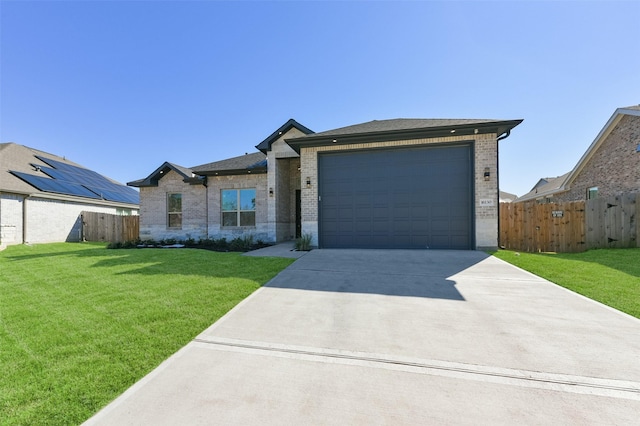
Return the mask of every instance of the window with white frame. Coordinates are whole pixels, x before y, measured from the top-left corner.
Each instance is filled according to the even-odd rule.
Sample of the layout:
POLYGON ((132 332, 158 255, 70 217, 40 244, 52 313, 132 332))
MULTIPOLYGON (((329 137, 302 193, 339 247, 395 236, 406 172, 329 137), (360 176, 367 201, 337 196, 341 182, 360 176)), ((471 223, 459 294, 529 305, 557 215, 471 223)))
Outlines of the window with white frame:
POLYGON ((587 189, 586 197, 587 199, 588 200, 597 198, 598 192, 598 187, 592 187, 587 189))
POLYGON ((182 193, 168 193, 167 196, 167 224, 168 228, 182 229, 182 193))
POLYGON ((231 189, 221 191, 222 221, 222 226, 226 227, 247 226, 255 226, 256 222, 256 189, 231 189))

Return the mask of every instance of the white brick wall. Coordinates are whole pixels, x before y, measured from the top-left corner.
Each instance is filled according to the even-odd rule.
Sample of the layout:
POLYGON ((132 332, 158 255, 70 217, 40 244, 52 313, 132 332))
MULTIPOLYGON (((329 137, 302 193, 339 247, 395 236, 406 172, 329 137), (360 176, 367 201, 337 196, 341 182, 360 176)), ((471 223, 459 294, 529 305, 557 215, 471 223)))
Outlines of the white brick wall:
POLYGON ((497 174, 497 147, 496 134, 486 134, 473 137, 466 136, 394 141, 304 148, 301 149, 301 163, 302 173, 301 177, 302 197, 302 224, 303 232, 313 235, 313 245, 318 245, 318 164, 317 157, 319 152, 351 150, 391 147, 398 147, 444 143, 467 142, 473 139, 473 144, 475 159, 475 235, 477 248, 496 248, 498 243, 498 197, 497 174), (490 167, 490 181, 484 181, 484 167, 490 167), (306 184, 307 176, 311 181, 311 187, 307 188, 306 184), (482 200, 488 205, 480 205, 482 200))
POLYGON ((24 196, 15 194, 0 193, 0 250, 8 245, 22 243, 22 235, 23 229, 22 225, 23 207, 23 202, 24 196))
POLYGON ((116 214, 116 207, 104 206, 36 197, 25 198, 21 195, 3 194, 0 197, 0 246, 5 247, 12 244, 23 244, 23 233, 26 234, 24 243, 43 243, 73 241, 81 241, 81 211, 89 211, 112 214, 116 214), (23 223, 23 207, 26 211, 26 223, 23 223), (26 232, 22 230, 24 225, 26 232))

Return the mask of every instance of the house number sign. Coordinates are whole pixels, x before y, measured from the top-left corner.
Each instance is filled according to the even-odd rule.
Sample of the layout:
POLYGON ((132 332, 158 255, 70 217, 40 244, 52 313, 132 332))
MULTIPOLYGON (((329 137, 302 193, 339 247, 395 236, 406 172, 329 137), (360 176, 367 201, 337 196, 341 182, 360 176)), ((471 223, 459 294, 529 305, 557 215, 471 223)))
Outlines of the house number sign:
POLYGON ((563 216, 563 211, 561 210, 556 210, 552 211, 552 217, 556 218, 562 218, 563 216))

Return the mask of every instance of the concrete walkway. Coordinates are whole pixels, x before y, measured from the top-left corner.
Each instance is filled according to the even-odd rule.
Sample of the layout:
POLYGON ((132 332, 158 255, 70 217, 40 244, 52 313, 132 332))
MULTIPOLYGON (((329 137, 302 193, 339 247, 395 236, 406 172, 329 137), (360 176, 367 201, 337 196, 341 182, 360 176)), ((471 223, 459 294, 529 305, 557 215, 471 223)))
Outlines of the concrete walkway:
POLYGON ((303 256, 87 422, 92 425, 175 424, 596 424, 637 424, 640 411, 640 321, 575 294, 485 254, 469 251, 314 250, 303 256))
POLYGON ((277 257, 292 258, 296 259, 301 257, 309 252, 304 251, 295 251, 295 241, 288 241, 282 243, 244 253, 243 255, 253 257, 277 257))

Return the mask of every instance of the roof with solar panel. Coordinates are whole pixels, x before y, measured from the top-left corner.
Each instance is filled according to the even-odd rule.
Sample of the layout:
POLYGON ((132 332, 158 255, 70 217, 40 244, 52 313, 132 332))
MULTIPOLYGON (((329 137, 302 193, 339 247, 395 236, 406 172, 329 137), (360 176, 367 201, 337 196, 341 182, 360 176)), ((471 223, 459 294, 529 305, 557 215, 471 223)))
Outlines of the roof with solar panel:
POLYGON ((139 193, 133 189, 61 157, 14 143, 2 143, 0 147, 0 191, 31 195, 38 194, 48 194, 52 196, 69 197, 77 197, 88 202, 96 202, 102 204, 124 204, 137 206, 139 202, 139 193))

